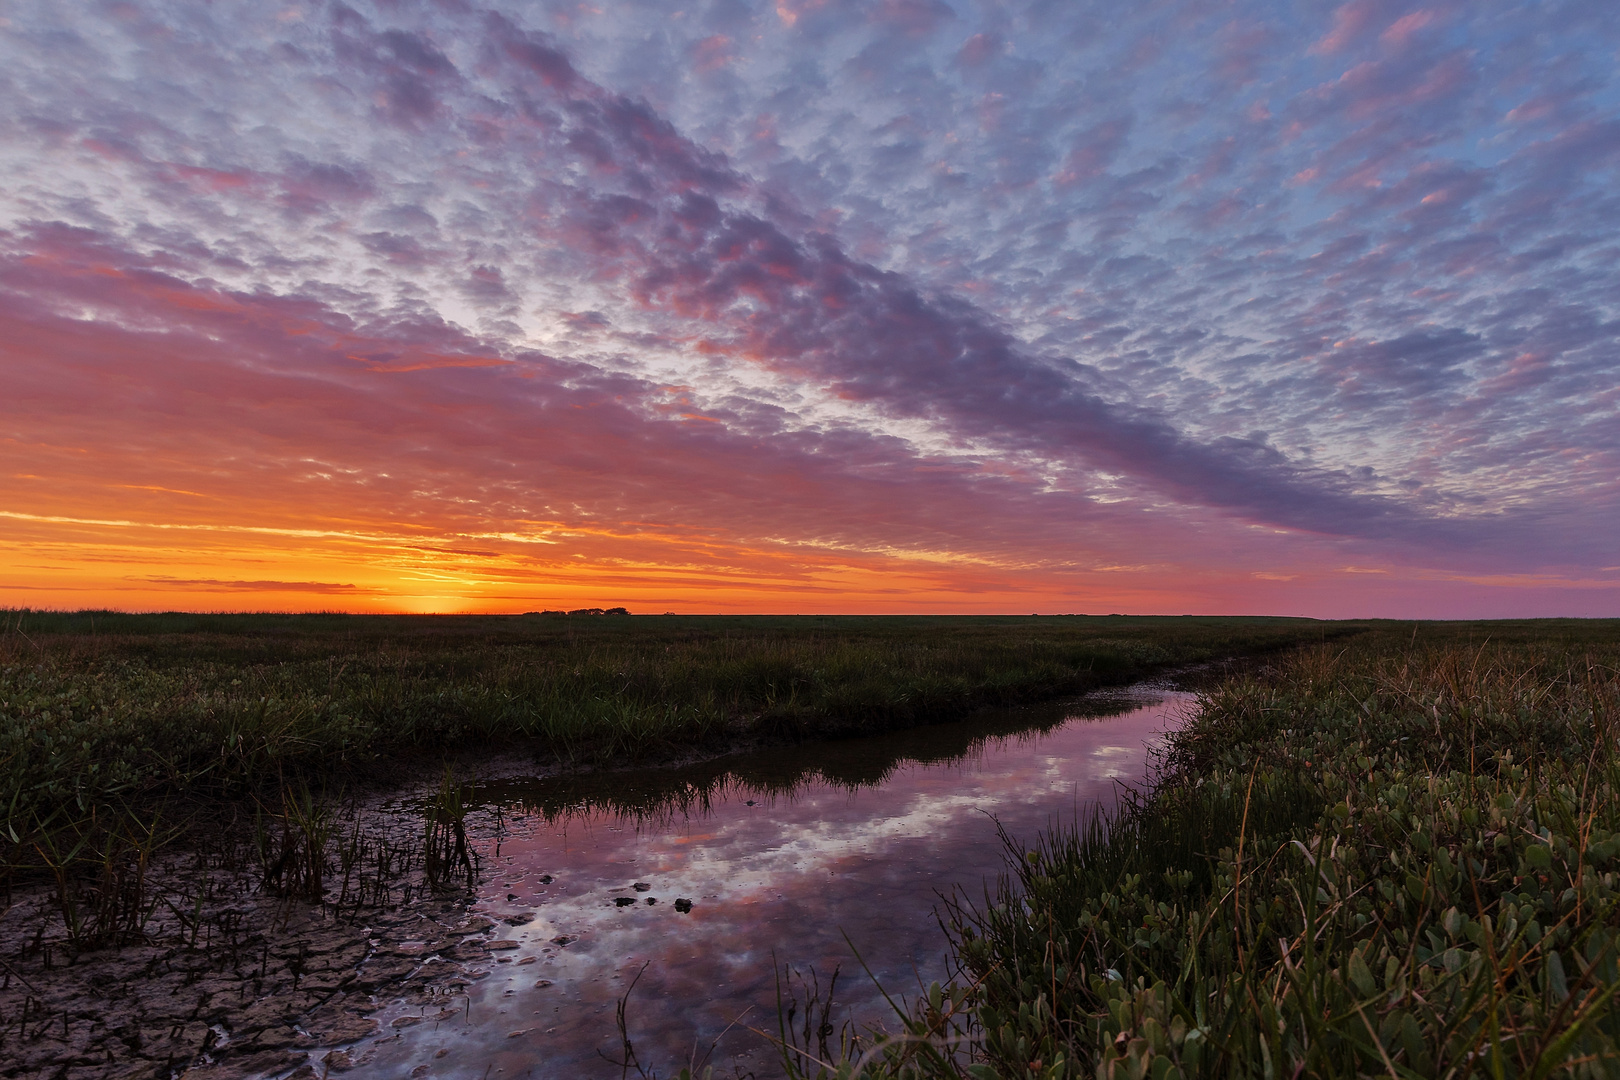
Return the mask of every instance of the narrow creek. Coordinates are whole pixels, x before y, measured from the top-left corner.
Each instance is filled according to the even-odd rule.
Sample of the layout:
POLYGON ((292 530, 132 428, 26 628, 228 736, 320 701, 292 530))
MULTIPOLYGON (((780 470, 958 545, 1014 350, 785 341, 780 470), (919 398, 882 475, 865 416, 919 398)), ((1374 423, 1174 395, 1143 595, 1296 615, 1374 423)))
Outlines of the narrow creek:
POLYGON ((780 1074, 772 1047, 754 1028, 776 1032, 777 974, 783 964, 817 977, 822 987, 839 967, 834 1024, 893 1022, 893 1015, 851 951, 852 942, 884 991, 905 996, 948 974, 946 940, 934 916, 941 895, 959 890, 978 902, 1007 864, 996 823, 1018 838, 1115 802, 1122 785, 1139 785, 1146 776, 1150 748, 1179 723, 1193 695, 1145 685, 1085 700, 981 715, 967 721, 869 738, 740 754, 687 768, 508 784, 479 793, 486 806, 499 806, 501 829, 483 848, 488 872, 474 909, 498 921, 495 961, 473 976, 454 1012, 399 1004, 379 1015, 386 1029, 405 1024, 347 1077, 618 1077, 623 1072, 615 1006, 640 973, 627 1005, 628 1031, 641 1065, 663 1077, 706 1055, 717 1076, 780 1074))

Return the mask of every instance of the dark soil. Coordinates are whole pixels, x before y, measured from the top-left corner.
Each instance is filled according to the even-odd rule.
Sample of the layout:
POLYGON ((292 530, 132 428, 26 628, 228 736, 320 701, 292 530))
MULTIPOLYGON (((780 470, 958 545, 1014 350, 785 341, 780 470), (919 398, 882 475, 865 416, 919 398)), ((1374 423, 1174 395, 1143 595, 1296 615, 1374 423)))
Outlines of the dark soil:
MULTIPOLYGON (((194 853, 169 857, 150 872, 149 891, 157 907, 135 942, 78 951, 71 949, 53 885, 18 887, 0 922, 0 1077, 228 1080, 260 1076, 337 1074, 363 1061, 376 1040, 392 1037, 370 1015, 401 999, 427 1017, 461 1014, 460 988, 487 973, 492 955, 485 942, 497 925, 485 917, 468 915, 466 894, 445 896, 421 890, 413 901, 345 906, 279 898, 264 888, 262 871, 203 869, 194 853)), ((396 815, 401 830, 418 828, 414 815, 396 815)))

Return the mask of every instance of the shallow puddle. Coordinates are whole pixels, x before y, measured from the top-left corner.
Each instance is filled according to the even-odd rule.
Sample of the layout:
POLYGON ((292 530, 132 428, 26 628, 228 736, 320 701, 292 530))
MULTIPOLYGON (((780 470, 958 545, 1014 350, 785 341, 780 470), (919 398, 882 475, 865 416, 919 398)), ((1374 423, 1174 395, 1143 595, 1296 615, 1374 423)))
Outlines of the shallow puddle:
POLYGON ((490 874, 476 908, 501 922, 491 962, 477 970, 454 1011, 397 1006, 380 1017, 393 1031, 349 1077, 618 1077, 623 1052, 614 1007, 640 973, 627 1005, 628 1030, 641 1066, 664 1077, 705 1054, 718 1076, 781 1074, 769 1043, 750 1028, 777 1031, 776 976, 780 964, 817 973, 822 986, 841 964, 834 1024, 890 1021, 892 1016, 845 940, 851 941, 886 991, 907 995, 947 974, 945 938, 934 918, 940 895, 960 889, 977 902, 1006 865, 997 822, 1017 838, 1114 802, 1121 784, 1140 784, 1160 733, 1178 724, 1191 695, 1137 688, 1128 695, 998 714, 880 737, 738 755, 692 768, 511 785, 479 794, 503 808, 504 836, 485 852, 490 874))

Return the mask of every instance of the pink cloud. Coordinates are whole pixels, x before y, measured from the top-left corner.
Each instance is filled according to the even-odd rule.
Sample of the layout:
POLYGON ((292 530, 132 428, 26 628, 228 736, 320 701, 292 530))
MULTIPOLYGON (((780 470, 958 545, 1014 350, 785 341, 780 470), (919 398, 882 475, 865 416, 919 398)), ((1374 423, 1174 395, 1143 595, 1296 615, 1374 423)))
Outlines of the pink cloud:
POLYGON ((980 31, 966 39, 958 51, 957 61, 967 67, 977 67, 987 62, 1002 50, 1003 44, 1000 38, 996 35, 980 31))
POLYGON ((1420 10, 1403 16, 1395 21, 1381 34, 1380 39, 1386 45, 1397 47, 1403 46, 1422 30, 1437 23, 1439 19, 1438 13, 1431 10, 1420 10))
POLYGON ((1109 121, 1094 127, 1078 136, 1073 147, 1065 158, 1061 167, 1053 176, 1053 182, 1061 187, 1083 182, 1101 175, 1113 162, 1125 145, 1130 129, 1130 122, 1122 119, 1109 121))
POLYGON ((941 0, 878 0, 873 16, 879 23, 895 28, 910 36, 922 36, 931 33, 945 22, 955 17, 953 9, 941 0))
POLYGON ((699 41, 692 47, 693 59, 698 72, 709 72, 725 68, 734 62, 737 57, 734 40, 722 34, 715 34, 699 41))
POLYGON ((1334 10, 1332 25, 1327 34, 1310 46, 1307 52, 1313 55, 1332 55, 1346 48, 1370 29, 1389 5, 1385 0, 1351 0, 1334 10))

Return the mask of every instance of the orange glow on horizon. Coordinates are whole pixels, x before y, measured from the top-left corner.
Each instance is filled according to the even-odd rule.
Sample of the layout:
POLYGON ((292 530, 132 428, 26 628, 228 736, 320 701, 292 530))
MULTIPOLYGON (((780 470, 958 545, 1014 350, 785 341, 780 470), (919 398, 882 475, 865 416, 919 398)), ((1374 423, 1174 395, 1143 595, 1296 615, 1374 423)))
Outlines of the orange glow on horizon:
POLYGON ((413 525, 310 521, 290 526, 149 520, 0 511, 0 558, 8 569, 0 585, 0 606, 62 609, 245 611, 337 610, 358 613, 500 613, 622 605, 637 613, 1062 613, 1375 615, 1376 598, 1418 588, 1445 595, 1479 584, 1541 596, 1593 590, 1613 596, 1615 581, 1563 580, 1544 575, 1489 580, 1390 573, 1368 576, 1360 566, 1214 576, 1152 566, 1097 569, 997 566, 982 560, 827 550, 806 544, 742 544, 688 530, 653 530, 643 525, 577 528, 534 523, 532 533, 457 533, 413 525), (1267 608, 1265 601, 1287 595, 1296 602, 1267 608), (1380 594, 1366 591, 1369 576, 1386 587, 1380 594))

